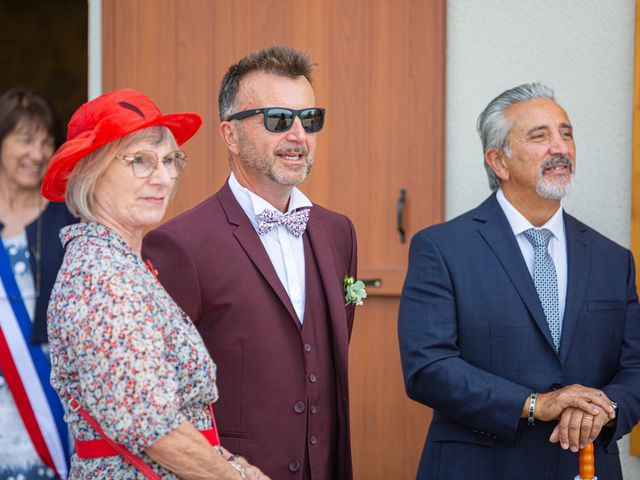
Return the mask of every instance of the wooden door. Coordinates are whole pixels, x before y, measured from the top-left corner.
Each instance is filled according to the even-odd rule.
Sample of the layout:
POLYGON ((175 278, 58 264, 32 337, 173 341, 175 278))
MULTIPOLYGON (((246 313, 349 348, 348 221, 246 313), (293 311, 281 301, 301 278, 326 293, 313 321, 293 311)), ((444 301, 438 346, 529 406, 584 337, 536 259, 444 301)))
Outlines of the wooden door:
MULTIPOLYGON (((635 21, 634 75, 633 114, 632 139, 632 175, 631 224, 631 250, 634 256, 636 263, 636 285, 640 287, 640 268, 637 267, 640 256, 640 0, 636 0, 635 21)), ((640 456, 640 423, 632 431, 630 435, 630 454, 636 456, 640 456)))
POLYGON ((396 326, 399 296, 406 269, 409 240, 416 231, 443 218, 445 0, 290 0, 103 0, 104 91, 131 86, 148 94, 165 110, 194 110, 204 117, 204 127, 187 146, 190 162, 179 193, 168 214, 173 216, 213 193, 229 175, 225 151, 217 135, 217 89, 227 67, 251 51, 278 43, 307 50, 318 65, 314 83, 318 106, 327 107, 328 119, 318 139, 318 151, 313 171, 301 188, 316 202, 347 215, 355 222, 359 243, 359 278, 381 281, 378 289, 371 285, 365 306, 358 308, 350 352, 351 416, 355 479, 414 479, 431 411, 409 400, 404 392, 399 359, 396 326), (402 243, 398 230, 398 208, 402 190, 405 192, 401 222, 406 234, 402 243))

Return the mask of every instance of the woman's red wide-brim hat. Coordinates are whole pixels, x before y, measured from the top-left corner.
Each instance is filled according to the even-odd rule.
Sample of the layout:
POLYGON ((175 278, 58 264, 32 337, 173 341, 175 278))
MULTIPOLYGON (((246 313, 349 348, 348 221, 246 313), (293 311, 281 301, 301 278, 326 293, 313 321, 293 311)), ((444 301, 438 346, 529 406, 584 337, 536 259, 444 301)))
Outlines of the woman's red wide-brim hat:
POLYGON ((123 89, 102 95, 82 105, 73 115, 69 123, 67 140, 55 153, 52 157, 44 177, 41 192, 44 197, 52 201, 64 202, 66 188, 69 175, 80 160, 90 153, 112 141, 138 130, 153 126, 166 126, 172 133, 178 145, 182 145, 195 134, 202 124, 202 118, 196 113, 179 113, 163 115, 150 98, 133 89, 123 89))

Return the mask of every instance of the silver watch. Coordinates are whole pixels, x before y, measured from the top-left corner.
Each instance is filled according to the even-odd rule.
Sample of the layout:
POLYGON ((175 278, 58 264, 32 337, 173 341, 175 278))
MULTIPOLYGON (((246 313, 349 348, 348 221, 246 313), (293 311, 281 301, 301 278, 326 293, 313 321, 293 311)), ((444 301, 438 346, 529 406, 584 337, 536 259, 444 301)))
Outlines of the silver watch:
POLYGON ((607 426, 611 426, 612 425, 616 422, 618 413, 618 405, 617 403, 612 401, 611 404, 612 408, 614 409, 615 417, 607 422, 605 425, 607 426))

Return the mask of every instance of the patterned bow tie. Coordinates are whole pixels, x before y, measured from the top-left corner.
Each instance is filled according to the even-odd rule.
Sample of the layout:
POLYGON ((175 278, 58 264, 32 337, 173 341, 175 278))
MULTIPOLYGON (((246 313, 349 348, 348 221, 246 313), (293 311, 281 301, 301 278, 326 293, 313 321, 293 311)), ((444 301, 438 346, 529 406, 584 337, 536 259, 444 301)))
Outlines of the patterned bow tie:
POLYGON ((259 221, 259 227, 258 231, 259 235, 263 235, 269 233, 272 229, 278 225, 283 225, 296 237, 300 237, 306 229, 310 210, 309 208, 301 209, 286 213, 282 213, 278 211, 267 209, 261 212, 257 217, 259 221))

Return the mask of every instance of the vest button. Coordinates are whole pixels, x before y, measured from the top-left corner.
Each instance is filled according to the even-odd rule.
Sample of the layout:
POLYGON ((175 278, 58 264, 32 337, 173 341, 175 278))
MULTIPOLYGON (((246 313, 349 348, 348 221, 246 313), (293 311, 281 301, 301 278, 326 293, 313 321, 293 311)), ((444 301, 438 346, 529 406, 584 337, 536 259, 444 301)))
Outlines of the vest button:
POLYGON ((310 438, 310 442, 312 445, 316 445, 318 441, 317 437, 316 437, 312 435, 310 438))
POLYGON ((300 461, 299 461, 295 460, 297 461, 292 461, 289 465, 289 470, 292 472, 296 472, 300 469, 301 465, 300 461))
POLYGON ((300 414, 304 412, 306 407, 304 403, 300 401, 301 402, 296 402, 293 407, 295 412, 300 414))
POLYGON ((310 408, 310 410, 312 414, 315 414, 319 411, 319 407, 318 407, 314 405, 313 404, 310 408))
POLYGON ((317 380, 317 376, 315 374, 311 374, 309 377, 309 379, 311 383, 315 383, 317 380))
POLYGON ((306 352, 310 352, 312 349, 312 345, 308 343, 305 343, 304 345, 304 349, 306 352))

